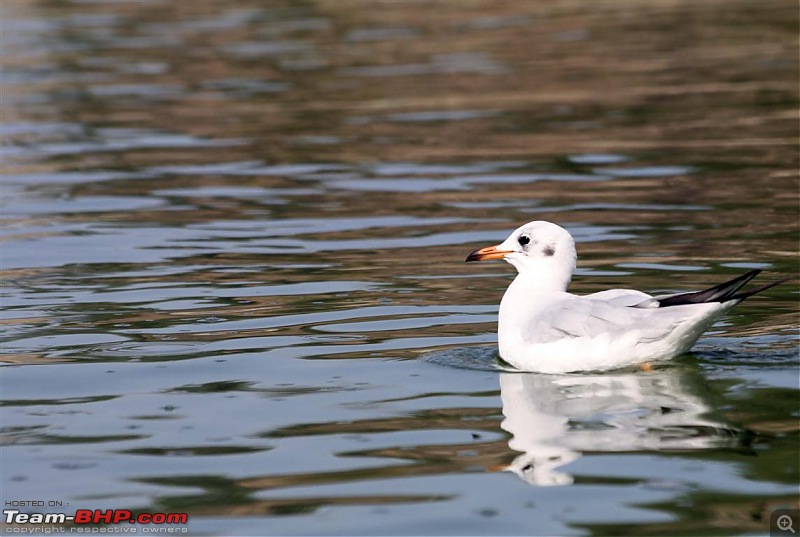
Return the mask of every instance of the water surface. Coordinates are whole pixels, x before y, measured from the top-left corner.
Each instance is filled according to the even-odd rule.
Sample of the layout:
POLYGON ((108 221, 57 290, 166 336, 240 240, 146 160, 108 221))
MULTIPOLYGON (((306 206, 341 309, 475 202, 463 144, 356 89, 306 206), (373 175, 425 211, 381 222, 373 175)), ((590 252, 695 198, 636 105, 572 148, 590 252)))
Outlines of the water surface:
POLYGON ((538 3, 380 3, 380 9, 357 2, 52 2, 21 0, 2 4, 2 155, 2 500, 57 500, 78 508, 188 512, 193 535, 476 535, 765 534, 772 509, 798 505, 798 308, 796 280, 772 289, 739 306, 699 341, 692 354, 653 369, 559 376, 511 373, 496 362, 496 309, 513 269, 503 263, 464 265, 468 252, 503 240, 512 229, 533 218, 557 221, 576 237, 580 259, 572 290, 582 293, 623 286, 655 293, 697 289, 760 267, 762 282, 798 274, 797 7, 789 2, 676 3, 604 4, 589 9, 568 2, 538 3))

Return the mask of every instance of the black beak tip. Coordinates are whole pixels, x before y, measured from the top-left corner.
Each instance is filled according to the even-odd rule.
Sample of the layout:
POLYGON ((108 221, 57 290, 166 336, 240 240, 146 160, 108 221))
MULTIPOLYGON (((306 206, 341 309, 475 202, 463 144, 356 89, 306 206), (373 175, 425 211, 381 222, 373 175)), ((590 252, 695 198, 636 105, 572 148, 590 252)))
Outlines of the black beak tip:
POLYGON ((465 260, 465 262, 471 262, 478 261, 480 258, 477 251, 470 253, 465 260))

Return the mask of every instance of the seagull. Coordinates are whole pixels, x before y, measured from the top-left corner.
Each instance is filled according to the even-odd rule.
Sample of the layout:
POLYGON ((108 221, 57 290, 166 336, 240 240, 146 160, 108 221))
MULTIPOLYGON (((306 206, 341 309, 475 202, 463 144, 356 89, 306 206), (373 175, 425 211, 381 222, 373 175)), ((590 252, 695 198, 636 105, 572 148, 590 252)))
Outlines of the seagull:
POLYGON ((647 368, 650 362, 671 359, 688 351, 704 331, 740 301, 787 280, 774 282, 746 291, 739 290, 761 271, 753 270, 732 280, 701 291, 661 296, 652 296, 638 290, 614 289, 581 296, 566 292, 577 261, 574 239, 566 229, 546 221, 533 221, 518 228, 501 244, 476 250, 466 258, 467 262, 502 258, 517 268, 518 274, 505 292, 499 307, 498 330, 499 353, 502 359, 519 370, 554 374, 614 369, 639 364, 647 368))

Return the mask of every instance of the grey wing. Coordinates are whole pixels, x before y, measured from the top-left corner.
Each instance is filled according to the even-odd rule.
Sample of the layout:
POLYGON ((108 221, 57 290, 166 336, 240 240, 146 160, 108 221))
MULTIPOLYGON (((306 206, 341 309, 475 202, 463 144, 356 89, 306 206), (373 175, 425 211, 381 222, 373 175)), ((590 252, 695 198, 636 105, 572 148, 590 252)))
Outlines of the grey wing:
POLYGON ((642 308, 658 307, 658 301, 652 296, 640 291, 625 289, 613 289, 587 295, 582 298, 602 301, 613 305, 642 308))
MULTIPOLYGON (((614 336, 633 334, 643 340, 652 341, 665 337, 682 319, 676 315, 664 315, 662 310, 627 306, 588 297, 575 297, 574 299, 562 301, 537 316, 526 339, 535 342, 544 343, 561 340, 565 338, 583 338, 592 339, 603 335, 614 336)), ((633 302, 636 297, 630 296, 627 301, 633 302)))

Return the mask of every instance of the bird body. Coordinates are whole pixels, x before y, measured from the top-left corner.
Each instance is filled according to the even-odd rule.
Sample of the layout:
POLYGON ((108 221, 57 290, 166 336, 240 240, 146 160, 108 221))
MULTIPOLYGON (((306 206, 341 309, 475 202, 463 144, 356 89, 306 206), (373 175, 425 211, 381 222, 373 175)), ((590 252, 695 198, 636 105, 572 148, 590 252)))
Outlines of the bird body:
POLYGON ((549 222, 535 221, 518 228, 502 244, 474 251, 466 261, 502 258, 516 267, 518 274, 503 296, 499 309, 498 328, 499 353, 503 360, 521 370, 554 373, 611 369, 646 362, 669 359, 687 352, 703 332, 735 305, 749 296, 781 282, 777 282, 740 294, 739 289, 760 271, 755 270, 723 284, 698 292, 655 297, 640 291, 617 289, 581 296, 568 293, 567 288, 577 260, 573 238, 566 230, 549 222))

